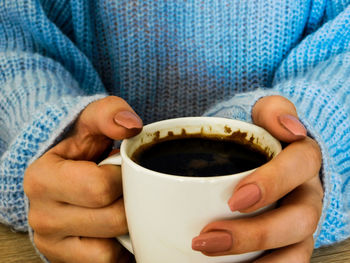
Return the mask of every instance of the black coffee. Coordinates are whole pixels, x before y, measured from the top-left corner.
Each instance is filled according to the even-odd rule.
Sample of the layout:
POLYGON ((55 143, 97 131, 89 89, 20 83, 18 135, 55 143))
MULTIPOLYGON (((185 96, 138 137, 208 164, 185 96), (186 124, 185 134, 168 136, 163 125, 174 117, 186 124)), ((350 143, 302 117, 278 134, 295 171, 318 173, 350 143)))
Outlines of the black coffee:
POLYGON ((168 174, 184 176, 199 177, 216 176, 234 174, 256 168, 267 162, 270 158, 267 154, 255 147, 233 141, 232 140, 206 137, 196 138, 188 137, 169 140, 161 141, 140 147, 134 154, 132 158, 135 162, 148 169, 168 174))

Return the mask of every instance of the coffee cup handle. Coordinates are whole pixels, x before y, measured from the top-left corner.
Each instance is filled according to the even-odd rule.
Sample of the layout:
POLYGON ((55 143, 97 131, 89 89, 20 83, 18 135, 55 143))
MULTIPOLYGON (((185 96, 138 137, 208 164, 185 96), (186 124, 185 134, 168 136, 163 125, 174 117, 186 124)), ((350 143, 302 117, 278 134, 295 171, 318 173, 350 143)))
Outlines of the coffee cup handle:
POLYGON ((117 154, 114 154, 108 157, 99 163, 98 166, 105 165, 105 164, 120 165, 122 164, 122 159, 120 153, 115 153, 117 154))
MULTIPOLYGON (((104 165, 106 164, 117 165, 121 165, 122 161, 122 158, 119 152, 115 154, 110 156, 99 163, 98 166, 104 165)), ((126 235, 123 235, 116 237, 121 244, 128 250, 132 253, 133 253, 132 245, 131 242, 130 237, 127 233, 126 235)))

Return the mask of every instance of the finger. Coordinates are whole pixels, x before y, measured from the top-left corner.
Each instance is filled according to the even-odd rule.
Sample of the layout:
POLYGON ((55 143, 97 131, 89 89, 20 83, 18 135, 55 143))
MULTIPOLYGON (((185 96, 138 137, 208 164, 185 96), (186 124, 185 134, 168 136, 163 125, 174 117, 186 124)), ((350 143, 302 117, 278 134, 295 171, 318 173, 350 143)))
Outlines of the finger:
POLYGON ((305 263, 310 262, 310 259, 312 255, 314 246, 314 242, 312 237, 309 237, 309 238, 299 243, 287 246, 286 247, 274 250, 255 261, 253 262, 256 263, 277 263, 286 262, 286 259, 288 259, 288 263, 305 263))
POLYGON ((256 170, 238 183, 231 198, 229 199, 228 204, 232 211, 250 212, 275 202, 284 196, 295 188, 313 177, 319 176, 318 175, 321 164, 321 154, 317 143, 309 138, 295 142, 287 146, 280 154, 270 161, 256 170))
POLYGON ((306 129, 303 125, 298 119, 298 117, 295 106, 287 99, 281 96, 268 96, 260 99, 256 103, 253 108, 252 113, 253 122, 269 131, 273 136, 282 141, 286 142, 290 142, 305 138, 307 133, 306 129))
POLYGON ((34 242, 41 253, 45 255, 49 261, 55 263, 55 262, 86 263, 92 263, 99 262, 103 263, 118 262, 119 258, 124 256, 123 247, 114 239, 84 238, 86 237, 70 237, 60 240, 51 240, 34 233, 34 242))
POLYGON ((28 215, 28 221, 32 228, 39 234, 49 236, 56 236, 60 235, 61 237, 72 236, 78 236, 102 238, 109 238, 125 234, 128 232, 124 206, 123 199, 121 198, 109 206, 97 209, 89 208, 85 208, 64 204, 56 203, 50 204, 50 209, 46 209, 47 203, 34 203, 28 215))
POLYGON ((28 197, 32 200, 49 198, 54 201, 68 203, 74 205, 86 207, 103 207, 110 204, 122 195, 121 171, 119 166, 109 165, 99 166, 95 163, 87 161, 62 160, 58 155, 47 154, 33 164, 26 172, 25 181, 25 191, 28 197))
POLYGON ((93 102, 86 107, 78 118, 74 126, 74 129, 69 133, 67 137, 54 147, 51 151, 54 153, 67 159, 81 159, 90 160, 102 154, 111 143, 111 139, 116 140, 120 140, 134 136, 142 130, 142 120, 124 100, 118 97, 110 96, 103 99, 93 102))
POLYGON ((199 236, 193 239, 192 248, 210 256, 246 253, 247 252, 272 249, 283 247, 301 242, 311 236, 315 230, 321 214, 322 206, 322 198, 318 192, 319 183, 313 180, 299 187, 289 195, 286 201, 278 208, 254 217, 248 218, 242 218, 234 220, 227 220, 214 222, 207 225, 201 232, 199 236))

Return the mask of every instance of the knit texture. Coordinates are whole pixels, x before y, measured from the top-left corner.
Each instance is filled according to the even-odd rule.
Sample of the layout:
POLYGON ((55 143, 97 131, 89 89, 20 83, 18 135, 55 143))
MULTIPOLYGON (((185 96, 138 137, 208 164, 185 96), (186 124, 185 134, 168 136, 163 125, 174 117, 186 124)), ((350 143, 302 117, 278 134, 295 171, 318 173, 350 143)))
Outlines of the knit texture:
POLYGON ((27 166, 61 138, 63 133, 87 104, 108 94, 120 95, 130 104, 146 123, 171 117, 200 115, 221 116, 250 121, 251 108, 259 97, 274 94, 281 94, 295 103, 300 117, 310 133, 320 144, 323 156, 322 178, 325 190, 323 214, 315 235, 316 247, 340 241, 350 236, 350 65, 350 12, 349 1, 343 0, 328 1, 324 0, 304 1, 287 0, 253 1, 223 0, 219 1, 199 0, 146 0, 142 1, 130 0, 1 0, 0 5, 0 221, 18 230, 28 230, 26 200, 22 187, 23 175, 27 166))

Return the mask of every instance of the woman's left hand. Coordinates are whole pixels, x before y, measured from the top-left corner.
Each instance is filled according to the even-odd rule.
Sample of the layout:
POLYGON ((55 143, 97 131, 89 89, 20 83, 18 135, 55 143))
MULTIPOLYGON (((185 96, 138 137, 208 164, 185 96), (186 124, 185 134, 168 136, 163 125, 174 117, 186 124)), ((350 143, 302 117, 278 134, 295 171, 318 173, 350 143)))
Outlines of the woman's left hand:
POLYGON ((228 202, 231 211, 251 212, 270 204, 278 201, 278 207, 255 217, 231 220, 217 221, 209 224, 203 228, 199 236, 195 237, 192 242, 192 248, 208 256, 213 256, 244 253, 252 251, 269 250, 263 256, 255 261, 272 263, 277 262, 309 262, 314 248, 313 234, 316 229, 322 210, 323 189, 319 176, 322 158, 320 149, 317 143, 307 136, 305 127, 299 122, 294 105, 284 97, 278 96, 268 96, 260 99, 253 108, 252 115, 254 123, 266 129, 275 137, 284 142, 290 143, 278 156, 256 170, 237 185, 232 196, 228 202))

